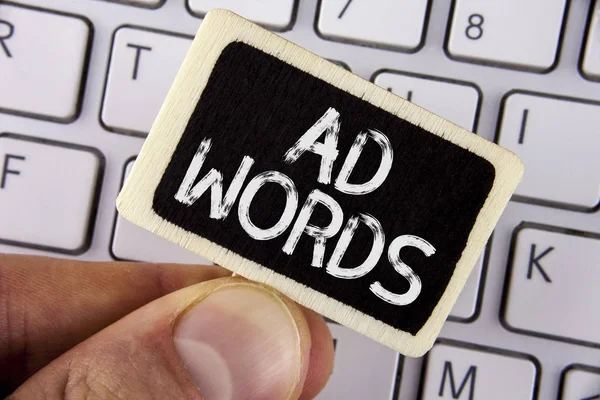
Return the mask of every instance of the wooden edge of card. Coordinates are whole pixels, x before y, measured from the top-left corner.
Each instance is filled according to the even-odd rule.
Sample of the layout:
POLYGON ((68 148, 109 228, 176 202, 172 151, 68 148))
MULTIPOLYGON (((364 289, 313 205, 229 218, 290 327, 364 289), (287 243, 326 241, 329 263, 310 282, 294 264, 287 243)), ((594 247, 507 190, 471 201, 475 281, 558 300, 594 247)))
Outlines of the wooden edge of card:
POLYGON ((249 279, 265 283, 277 289, 299 303, 314 310, 407 356, 420 357, 430 349, 498 220, 523 174, 523 164, 514 154, 385 90, 227 10, 218 9, 210 12, 205 18, 170 90, 117 201, 118 212, 126 219, 249 279), (157 215, 152 208, 153 196, 221 52, 230 42, 241 41, 276 57, 326 82, 416 125, 488 160, 495 168, 494 184, 476 220, 465 248, 447 288, 426 323, 416 335, 398 330, 323 294, 272 271, 204 238, 180 228, 157 215))

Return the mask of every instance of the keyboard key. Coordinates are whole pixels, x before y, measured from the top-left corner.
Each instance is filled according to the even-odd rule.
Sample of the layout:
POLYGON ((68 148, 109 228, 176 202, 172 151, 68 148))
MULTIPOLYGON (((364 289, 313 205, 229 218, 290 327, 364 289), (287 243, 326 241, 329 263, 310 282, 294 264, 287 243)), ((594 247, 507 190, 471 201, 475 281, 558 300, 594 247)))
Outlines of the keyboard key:
POLYGON ((89 245, 92 223, 96 207, 103 164, 103 158, 97 150, 43 139, 29 138, 20 135, 4 134, 0 136, 0 222, 0 241, 28 247, 41 248, 72 254, 83 253, 89 245))
POLYGON ((566 0, 513 0, 501 1, 455 0, 447 49, 451 57, 469 61, 496 64, 508 67, 522 68, 541 72, 551 69, 555 62, 562 29, 566 0))
POLYGON ((147 135, 177 73, 191 43, 191 38, 170 33, 153 31, 143 28, 121 27, 115 32, 101 115, 101 121, 108 129, 120 132, 147 135))
POLYGON ((320 400, 355 399, 391 399, 393 393, 399 366, 401 361, 399 354, 388 348, 342 326, 334 323, 329 323, 335 346, 335 355, 333 372, 326 386, 316 399, 320 400))
POLYGON ((588 78, 600 80, 600 0, 596 0, 596 3, 593 9, 588 32, 587 37, 585 51, 581 66, 583 72, 588 78))
POLYGON ((562 388, 560 400, 600 400, 600 368, 581 365, 571 365, 563 371, 561 384, 562 388))
POLYGON ((455 123, 468 130, 474 130, 480 100, 480 93, 477 87, 471 83, 446 80, 439 78, 392 72, 383 72, 376 75, 374 83, 436 114, 455 123))
POLYGON ((358 0, 321 0, 318 12, 317 29, 319 34, 328 39, 344 41, 351 41, 361 44, 410 51, 416 51, 423 42, 425 16, 428 5, 428 0, 405 0, 401 1, 373 0, 368 1, 358 0))
POLYGON ((461 322, 469 322, 476 316, 478 302, 480 294, 480 285, 482 284, 481 280, 483 268, 483 257, 480 257, 472 271, 463 289, 451 311, 450 316, 451 319, 461 322))
POLYGON ((421 400, 437 399, 502 400, 531 400, 535 398, 537 377, 539 373, 538 363, 532 357, 502 350, 489 349, 469 344, 446 341, 439 341, 428 354, 424 365, 421 400))
MULTIPOLYGON (((114 257, 123 260, 129 260, 153 262, 196 264, 212 264, 211 262, 177 245, 133 224, 117 215, 111 250, 114 257)), ((134 161, 130 161, 126 166, 125 171, 125 179, 133 166, 134 161)))
POLYGON ((593 208, 600 203, 600 158, 597 153, 600 146, 600 136, 597 128, 600 124, 600 103, 582 100, 562 98, 539 94, 516 91, 505 97, 498 139, 500 145, 516 153, 525 164, 525 176, 515 192, 519 196, 557 204, 553 204, 588 210, 593 208))
POLYGON ((69 122, 77 118, 79 112, 91 37, 91 24, 84 18, 60 13, 0 3, 0 111, 30 116, 62 122, 69 122))
POLYGON ((513 255, 508 272, 503 308, 503 322, 508 329, 522 333, 585 344, 600 346, 600 315, 598 308, 600 301, 600 234, 581 232, 546 226, 526 223, 515 231, 515 236, 513 243, 513 255))
POLYGON ((191 12, 199 16, 203 16, 214 8, 223 8, 228 9, 252 21, 275 30, 281 31, 290 29, 293 23, 295 8, 295 0, 188 0, 188 6, 191 12))

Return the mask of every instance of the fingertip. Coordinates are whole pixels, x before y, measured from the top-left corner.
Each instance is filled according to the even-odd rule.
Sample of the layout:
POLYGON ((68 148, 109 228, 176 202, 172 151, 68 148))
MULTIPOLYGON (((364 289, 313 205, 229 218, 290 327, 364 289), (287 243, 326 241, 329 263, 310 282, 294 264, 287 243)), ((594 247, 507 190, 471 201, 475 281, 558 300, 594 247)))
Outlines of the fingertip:
POLYGON ((302 307, 303 313, 307 322, 311 338, 311 347, 308 373, 306 379, 300 399, 305 400, 313 399, 320 393, 327 383, 331 375, 334 361, 334 349, 332 336, 328 326, 323 317, 319 314, 307 308, 302 307))
POLYGON ((267 286, 236 277, 203 284, 205 294, 181 316, 174 329, 173 341, 179 357, 198 388, 200 393, 207 398, 233 399, 238 398, 273 398, 298 399, 302 392, 308 371, 311 351, 311 333, 304 314, 298 305, 280 293, 267 286))

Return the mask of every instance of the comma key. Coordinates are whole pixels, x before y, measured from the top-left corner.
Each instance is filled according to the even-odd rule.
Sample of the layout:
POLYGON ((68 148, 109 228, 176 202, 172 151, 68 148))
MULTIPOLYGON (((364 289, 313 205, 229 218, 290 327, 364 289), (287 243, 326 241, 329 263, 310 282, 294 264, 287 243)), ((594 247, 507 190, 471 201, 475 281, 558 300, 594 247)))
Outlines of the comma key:
POLYGON ((0 242, 20 246, 37 248, 71 254, 79 254, 86 250, 89 245, 90 233, 98 196, 100 179, 103 165, 103 158, 97 150, 63 143, 10 134, 1 134, 0 142, 0 242))
POLYGON ((70 122, 77 118, 80 107, 91 36, 91 24, 84 18, 72 15, 22 6, 0 4, 0 72, 0 112, 5 112, 61 122, 70 122))

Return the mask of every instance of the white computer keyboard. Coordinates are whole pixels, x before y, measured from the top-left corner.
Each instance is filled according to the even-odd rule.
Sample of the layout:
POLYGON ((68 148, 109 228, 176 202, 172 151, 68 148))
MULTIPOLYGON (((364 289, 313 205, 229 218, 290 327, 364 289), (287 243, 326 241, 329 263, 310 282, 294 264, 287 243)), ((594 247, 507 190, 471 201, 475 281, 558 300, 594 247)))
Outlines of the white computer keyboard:
POLYGON ((0 251, 102 260, 118 259, 199 263, 202 259, 132 225, 115 215, 114 200, 205 13, 214 6, 229 8, 272 29, 287 38, 420 105, 517 153, 526 165, 526 176, 508 207, 433 350, 424 359, 408 359, 341 326, 332 324, 336 353, 333 375, 319 399, 554 399, 585 400, 600 399, 600 0, 461 0, 113 0, 24 0, 0 3, 0 251))

